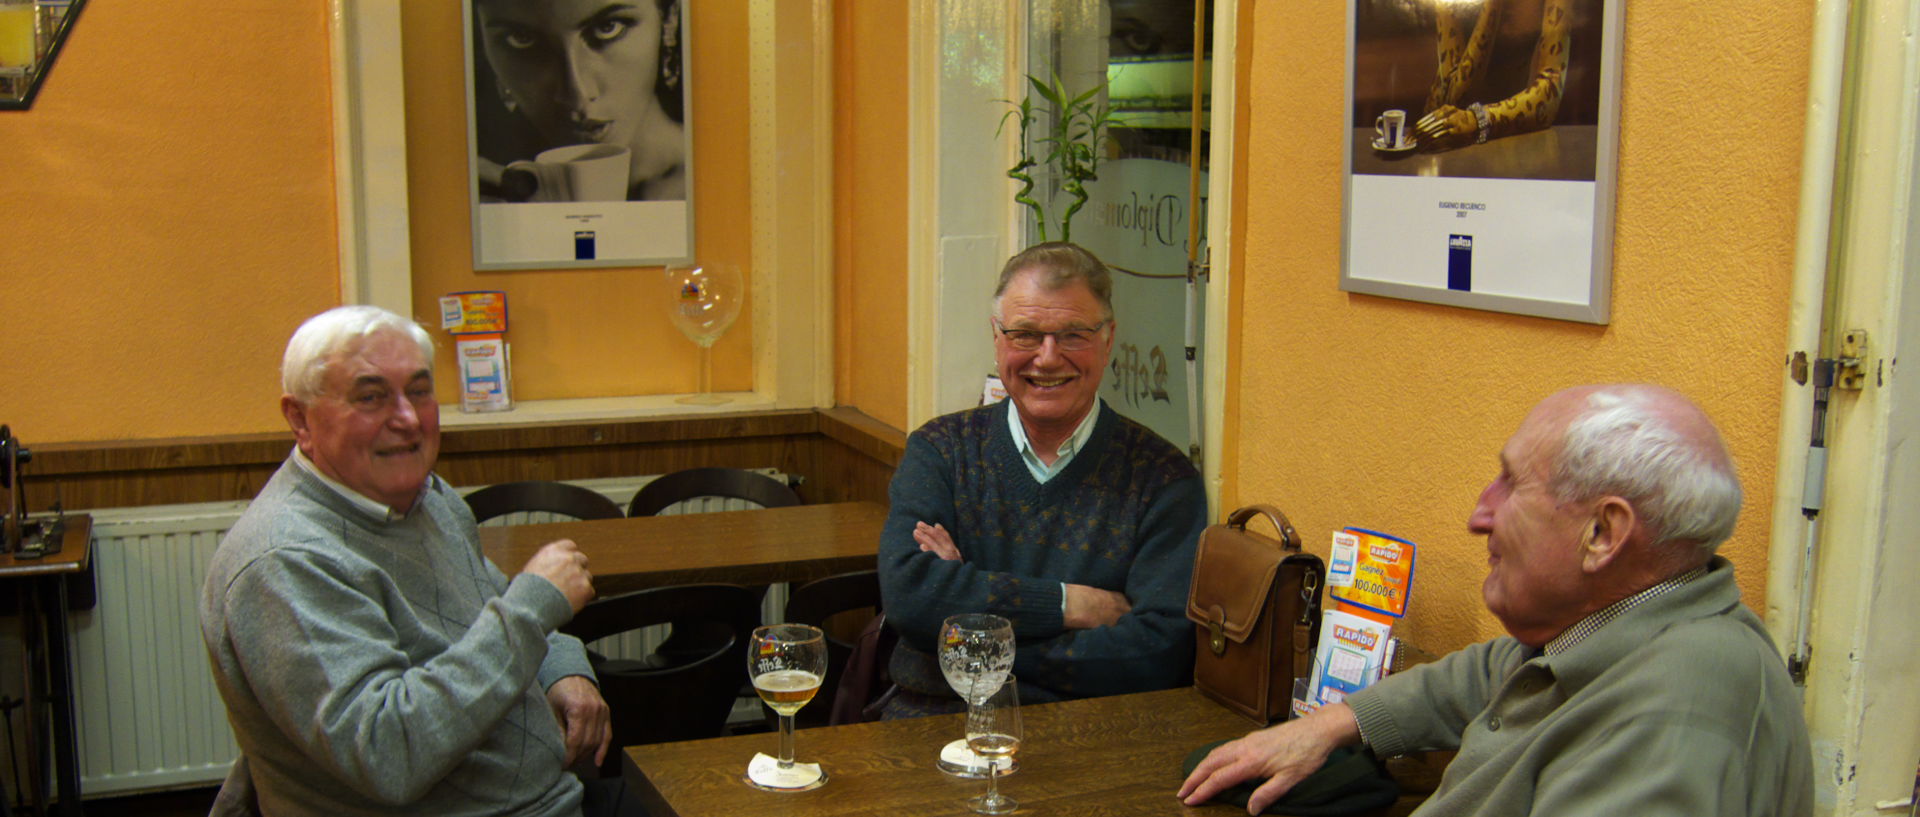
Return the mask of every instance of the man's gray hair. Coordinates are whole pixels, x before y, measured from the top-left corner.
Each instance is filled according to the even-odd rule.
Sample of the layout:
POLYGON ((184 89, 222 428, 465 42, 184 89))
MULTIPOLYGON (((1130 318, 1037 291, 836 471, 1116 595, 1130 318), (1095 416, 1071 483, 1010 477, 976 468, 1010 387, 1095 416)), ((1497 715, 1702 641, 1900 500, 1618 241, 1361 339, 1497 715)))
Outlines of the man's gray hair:
POLYGON ((1568 425, 1551 474, 1551 485, 1559 502, 1582 501, 1613 494, 1629 501, 1646 525, 1655 547, 1674 543, 1698 548, 1690 555, 1675 549, 1673 554, 1705 557, 1732 534, 1742 500, 1741 490, 1730 455, 1708 419, 1681 396, 1658 387, 1639 385, 1604 386, 1586 396, 1585 404, 1568 425))
POLYGON ((1003 267, 993 294, 993 313, 997 319, 1000 315, 1000 298, 1014 278, 1025 272, 1035 271, 1042 291, 1053 292, 1076 281, 1084 283, 1100 303, 1106 320, 1113 319, 1111 274, 1106 265, 1089 251, 1075 244, 1055 241, 1037 244, 1013 256, 1003 267))
POLYGON ((297 329, 288 343, 282 362, 281 377, 283 391, 305 404, 322 394, 327 369, 339 356, 355 349, 365 340, 381 333, 392 333, 408 338, 418 345, 423 359, 430 366, 434 357, 434 344, 428 332, 412 320, 379 307, 367 305, 347 305, 328 310, 310 318, 297 329))

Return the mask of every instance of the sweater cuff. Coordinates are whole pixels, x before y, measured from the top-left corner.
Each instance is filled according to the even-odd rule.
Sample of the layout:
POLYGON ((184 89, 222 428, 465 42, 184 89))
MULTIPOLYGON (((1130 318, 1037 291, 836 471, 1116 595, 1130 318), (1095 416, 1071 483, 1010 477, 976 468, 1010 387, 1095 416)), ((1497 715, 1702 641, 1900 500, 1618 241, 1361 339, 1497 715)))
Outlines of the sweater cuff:
POLYGON ((528 573, 522 573, 513 577, 502 599, 510 608, 527 611, 540 626, 543 632, 550 633, 571 619, 574 610, 565 595, 551 582, 543 577, 528 573))
POLYGON ((988 611, 1007 617, 1012 623, 1017 638, 1051 638, 1064 632, 1065 584, 1055 580, 1026 580, 1017 582, 1010 598, 996 604, 990 593, 988 611))
POLYGON ((559 633, 554 633, 548 636, 548 652, 536 677, 543 690, 550 687, 560 679, 570 676, 582 676, 598 685, 598 681, 584 647, 579 638, 559 633))
POLYGON ((1393 718, 1388 706, 1375 686, 1362 689, 1346 697, 1344 701, 1353 712, 1362 742, 1373 749, 1376 755, 1384 757, 1402 755, 1408 751, 1405 738, 1393 718))

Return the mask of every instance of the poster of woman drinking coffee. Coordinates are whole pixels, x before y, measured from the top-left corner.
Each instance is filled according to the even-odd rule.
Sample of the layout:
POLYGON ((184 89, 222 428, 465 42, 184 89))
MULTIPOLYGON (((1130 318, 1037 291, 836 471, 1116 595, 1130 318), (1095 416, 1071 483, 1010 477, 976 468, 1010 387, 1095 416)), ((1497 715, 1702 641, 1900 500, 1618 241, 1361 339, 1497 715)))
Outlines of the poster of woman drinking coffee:
POLYGON ((691 122, 688 109, 687 32, 681 0, 466 0, 471 184, 476 269, 502 269, 641 265, 686 260, 692 250, 691 122))
POLYGON ((1342 290, 1593 323, 1607 323, 1623 0, 1350 0, 1347 184, 1342 290))

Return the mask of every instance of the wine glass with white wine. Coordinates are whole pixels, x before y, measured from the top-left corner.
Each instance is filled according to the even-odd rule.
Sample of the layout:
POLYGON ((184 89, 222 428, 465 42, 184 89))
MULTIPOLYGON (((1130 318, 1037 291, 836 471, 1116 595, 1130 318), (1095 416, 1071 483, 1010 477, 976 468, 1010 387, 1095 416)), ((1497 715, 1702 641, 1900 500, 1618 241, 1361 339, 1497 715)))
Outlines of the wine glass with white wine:
POLYGON ((1005 814, 1014 811, 1018 805, 1016 801, 1000 793, 997 788, 997 770, 1005 763, 1010 763, 1023 740, 1023 729, 1015 677, 1010 674, 999 679, 985 674, 976 679, 970 695, 966 729, 968 746, 976 754, 986 759, 988 767, 988 792, 968 800, 968 806, 975 812, 985 814, 1005 814))
POLYGON ((780 753, 776 765, 759 780, 751 766, 746 782, 758 788, 774 791, 801 791, 819 787, 827 780, 825 770, 797 769, 794 758, 793 715, 816 695, 827 669, 828 651, 822 631, 816 627, 800 624, 776 624, 755 628, 748 648, 747 667, 752 683, 761 699, 779 715, 780 753))
POLYGON ((747 293, 743 277, 738 267, 730 264, 705 264, 690 266, 669 266, 664 271, 671 289, 670 316, 675 326, 699 347, 699 393, 678 398, 678 403, 699 405, 716 405, 730 402, 731 398, 714 394, 711 385, 711 347, 737 319, 747 293))
MULTIPOLYGON (((987 691, 1011 672, 1015 653, 1015 641, 1011 622, 1004 617, 980 612, 951 616, 944 620, 937 641, 937 656, 943 675, 957 695, 972 703, 971 693, 983 678, 989 683, 977 687, 987 691)), ((942 748, 936 766, 947 774, 967 778, 981 778, 987 776, 989 769, 985 760, 969 750, 966 740, 954 740, 942 748)), ((1010 759, 1006 770, 1012 771, 1010 759)))

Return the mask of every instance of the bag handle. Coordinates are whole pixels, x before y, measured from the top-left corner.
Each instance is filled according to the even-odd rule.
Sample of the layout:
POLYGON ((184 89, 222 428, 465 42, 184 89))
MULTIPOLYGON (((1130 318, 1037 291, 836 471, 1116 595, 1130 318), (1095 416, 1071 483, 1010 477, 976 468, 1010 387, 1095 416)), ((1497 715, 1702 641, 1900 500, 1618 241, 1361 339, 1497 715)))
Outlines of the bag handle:
POLYGON ((1292 552, 1302 552, 1302 547, 1298 535, 1284 513, 1274 506, 1266 504, 1254 504, 1241 507, 1233 512, 1227 520, 1228 526, 1245 531, 1247 522, 1257 515, 1265 516, 1279 533, 1283 549, 1292 552))

